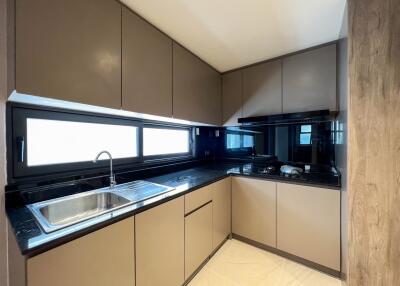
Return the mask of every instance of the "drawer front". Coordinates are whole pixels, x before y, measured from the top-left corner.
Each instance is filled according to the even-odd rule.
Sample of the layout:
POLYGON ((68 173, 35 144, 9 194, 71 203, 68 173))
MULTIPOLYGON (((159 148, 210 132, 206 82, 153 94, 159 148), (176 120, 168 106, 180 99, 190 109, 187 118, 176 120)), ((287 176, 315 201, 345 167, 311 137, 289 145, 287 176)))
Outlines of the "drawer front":
POLYGON ((212 251, 212 203, 211 202, 185 217, 185 280, 189 278, 192 273, 205 261, 212 251))
POLYGON ((200 207, 204 205, 212 200, 212 185, 206 186, 197 190, 194 191, 186 195, 185 196, 185 214, 187 214, 200 207))

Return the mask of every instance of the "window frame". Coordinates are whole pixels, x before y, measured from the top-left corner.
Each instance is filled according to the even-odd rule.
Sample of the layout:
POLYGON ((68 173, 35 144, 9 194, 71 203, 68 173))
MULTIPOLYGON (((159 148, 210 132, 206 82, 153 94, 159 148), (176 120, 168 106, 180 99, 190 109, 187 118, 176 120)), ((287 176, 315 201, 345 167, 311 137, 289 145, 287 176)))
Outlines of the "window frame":
POLYGON ((192 133, 191 127, 176 126, 173 125, 149 123, 144 123, 141 129, 142 131, 141 137, 142 139, 142 148, 141 152, 143 156, 143 161, 146 162, 150 162, 166 160, 190 158, 194 156, 194 150, 193 145, 194 147, 194 141, 192 133), (145 128, 165 129, 176 130, 187 130, 189 134, 189 152, 181 153, 166 154, 156 155, 146 155, 148 156, 143 155, 144 142, 143 129, 145 128))
POLYGON ((312 144, 312 132, 313 128, 312 127, 314 125, 310 124, 301 124, 299 127, 298 139, 297 144, 299 146, 305 146, 303 147, 311 146, 312 144), (306 144, 302 144, 301 141, 301 135, 304 135, 302 134, 308 135, 309 133, 310 137, 310 143, 306 144), (301 130, 302 126, 311 126, 310 132, 304 132, 301 130))
POLYGON ((67 121, 115 125, 121 125, 137 127, 137 152, 138 156, 127 158, 112 159, 115 166, 140 162, 142 157, 141 150, 140 129, 141 125, 139 122, 135 121, 105 117, 90 116, 81 114, 74 113, 32 109, 28 108, 21 108, 17 107, 12 109, 12 147, 13 177, 17 178, 50 174, 65 172, 77 171, 103 168, 109 165, 109 160, 100 160, 96 165, 90 161, 75 162, 34 166, 27 166, 27 139, 26 119, 30 118, 67 121), (25 140, 23 154, 24 158, 23 162, 18 162, 17 137, 24 137, 25 140))
POLYGON ((38 106, 23 103, 7 102, 7 156, 8 179, 9 183, 26 182, 44 179, 57 179, 63 177, 85 177, 91 174, 98 174, 101 172, 107 172, 109 168, 109 160, 101 160, 96 164, 90 161, 34 166, 27 166, 27 143, 25 140, 24 157, 23 163, 18 161, 17 137, 23 136, 27 141, 26 118, 34 118, 56 120, 64 120, 78 122, 132 126, 137 127, 137 157, 113 159, 113 166, 116 171, 121 170, 133 169, 165 163, 194 159, 195 155, 195 150, 193 126, 186 126, 178 124, 161 122, 142 119, 132 118, 114 115, 100 114, 92 112, 68 110, 67 109, 38 106), (189 131, 189 152, 185 153, 149 156, 143 157, 143 126, 154 128, 184 129, 189 131))
MULTIPOLYGON (((236 131, 228 130, 225 135, 224 138, 224 148, 226 153, 233 153, 237 154, 239 153, 243 153, 243 154, 251 152, 253 150, 254 146, 252 147, 243 147, 244 141, 244 136, 247 135, 249 136, 252 135, 247 132, 236 131), (228 148, 227 145, 227 138, 229 134, 239 135, 240 137, 240 147, 238 148, 228 148)), ((255 143, 255 137, 253 134, 253 143, 255 143)))

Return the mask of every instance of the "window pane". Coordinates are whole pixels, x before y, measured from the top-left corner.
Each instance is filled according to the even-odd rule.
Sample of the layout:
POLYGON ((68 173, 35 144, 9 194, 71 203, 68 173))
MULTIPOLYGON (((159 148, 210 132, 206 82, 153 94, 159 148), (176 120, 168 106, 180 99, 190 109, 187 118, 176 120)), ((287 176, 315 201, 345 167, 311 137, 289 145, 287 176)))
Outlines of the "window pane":
POLYGON ((307 132, 311 132, 312 126, 313 125, 302 125, 301 128, 301 132, 303 133, 307 132))
POLYGON ((143 156, 161 155, 172 154, 185 153, 189 153, 189 134, 190 136, 189 130, 183 130, 160 128, 143 128, 143 156))
POLYGON ((105 150, 109 151, 114 158, 121 158, 136 157, 138 153, 137 148, 137 127, 131 126, 90 123, 27 118, 27 162, 28 166, 33 166, 55 164, 89 161, 94 159, 98 152, 105 150))
POLYGON ((254 145, 254 136, 250 135, 243 135, 243 147, 247 148, 249 147, 253 147, 254 145))
POLYGON ((240 135, 238 134, 227 134, 227 149, 231 149, 240 148, 240 135))
POLYGON ((311 144, 311 135, 310 133, 306 133, 304 134, 300 134, 300 144, 303 145, 307 145, 311 144))

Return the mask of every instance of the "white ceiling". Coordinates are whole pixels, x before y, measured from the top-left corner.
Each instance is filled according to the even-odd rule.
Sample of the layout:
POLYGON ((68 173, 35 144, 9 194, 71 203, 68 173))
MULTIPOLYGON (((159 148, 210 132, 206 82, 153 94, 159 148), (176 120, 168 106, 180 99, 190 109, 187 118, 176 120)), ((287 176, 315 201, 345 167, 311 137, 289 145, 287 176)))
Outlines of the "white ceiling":
POLYGON ((120 0, 144 18, 221 72, 279 56, 338 39, 346 0, 120 0))

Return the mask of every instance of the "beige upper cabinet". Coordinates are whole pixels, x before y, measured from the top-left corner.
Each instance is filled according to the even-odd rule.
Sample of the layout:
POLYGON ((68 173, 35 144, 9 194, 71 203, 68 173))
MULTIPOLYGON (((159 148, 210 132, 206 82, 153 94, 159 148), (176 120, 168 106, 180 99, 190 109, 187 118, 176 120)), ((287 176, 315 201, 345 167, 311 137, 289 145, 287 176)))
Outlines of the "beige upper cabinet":
POLYGON ((134 217, 132 217, 116 223, 77 239, 33 257, 27 260, 27 286, 107 286, 112 285, 127 286, 131 286, 135 285, 135 251, 134 247, 135 243, 134 226, 134 217))
POLYGON ((243 69, 243 116, 246 117, 279 114, 282 112, 282 65, 281 60, 272 61, 260 64, 243 69))
POLYGON ((277 183, 277 248, 284 251, 317 263, 335 270, 340 271, 340 191, 329 189, 281 183, 277 183))
MULTIPOLYGON (((177 286, 182 285, 184 280, 184 199, 185 198, 181 197, 136 215, 136 277, 137 286, 147 286, 154 285, 177 286)), ((109 284, 113 286, 119 284, 109 284)))
POLYGON ((215 70, 180 45, 174 42, 173 45, 173 114, 174 118, 183 119, 191 121, 219 125, 221 124, 221 74, 215 70))
MULTIPOLYGON (((212 251, 212 202, 210 202, 185 217, 185 279, 188 279, 196 270, 208 257, 212 251)), ((153 284, 156 285, 165 285, 163 284, 153 284)))
POLYGON ((70 101, 114 108, 121 108, 121 5, 115 0, 73 0, 65 1, 43 0, 38 1, 24 0, 17 0, 16 5, 16 88, 18 92, 70 101))
POLYGON ((242 98, 242 70, 238 70, 236 71, 230 72, 222 75, 222 116, 223 122, 221 123, 225 126, 238 126, 238 118, 243 117, 242 98))
POLYGON ((241 177, 232 177, 232 231, 233 233, 252 240, 272 247, 276 247, 276 183, 264 180, 241 177))
POLYGON ((122 7, 122 109, 147 114, 172 117, 172 40, 126 7, 122 7))
POLYGON ((326 109, 333 110, 337 110, 336 93, 336 44, 332 44, 324 47, 287 57, 283 59, 283 113, 300 112, 326 109))
POLYGON ((231 178, 229 177, 224 179, 210 185, 212 191, 213 209, 213 249, 216 249, 228 236, 231 232, 231 178))

